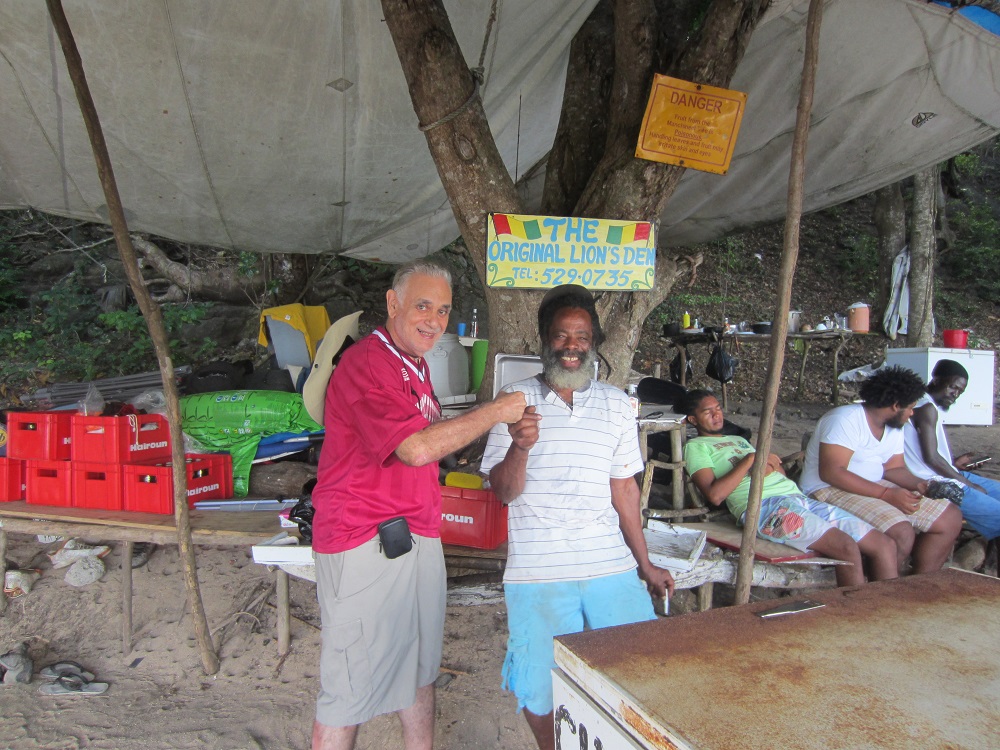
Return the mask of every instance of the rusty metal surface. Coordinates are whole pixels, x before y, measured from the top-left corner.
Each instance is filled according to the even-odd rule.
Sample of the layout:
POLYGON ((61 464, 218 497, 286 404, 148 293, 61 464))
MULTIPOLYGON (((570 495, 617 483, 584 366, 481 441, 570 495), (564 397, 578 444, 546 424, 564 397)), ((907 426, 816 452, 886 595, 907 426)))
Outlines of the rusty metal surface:
POLYGON ((678 746, 709 750, 872 748, 989 748, 1000 744, 1000 580, 956 571, 945 572, 809 595, 828 606, 794 615, 763 619, 753 613, 775 606, 775 600, 557 638, 557 662, 581 686, 651 748, 678 746))

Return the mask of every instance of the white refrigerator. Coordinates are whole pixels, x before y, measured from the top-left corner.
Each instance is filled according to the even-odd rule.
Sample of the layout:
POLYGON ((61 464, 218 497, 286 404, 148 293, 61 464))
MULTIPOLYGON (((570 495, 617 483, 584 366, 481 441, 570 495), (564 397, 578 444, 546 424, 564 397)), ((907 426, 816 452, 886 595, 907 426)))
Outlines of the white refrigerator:
POLYGON ((925 382, 929 381, 934 366, 939 360, 946 359, 955 360, 969 372, 969 382, 966 391, 943 417, 944 424, 959 425, 992 425, 994 421, 994 351, 989 350, 935 348, 889 348, 886 353, 886 364, 901 366, 916 372, 925 382))

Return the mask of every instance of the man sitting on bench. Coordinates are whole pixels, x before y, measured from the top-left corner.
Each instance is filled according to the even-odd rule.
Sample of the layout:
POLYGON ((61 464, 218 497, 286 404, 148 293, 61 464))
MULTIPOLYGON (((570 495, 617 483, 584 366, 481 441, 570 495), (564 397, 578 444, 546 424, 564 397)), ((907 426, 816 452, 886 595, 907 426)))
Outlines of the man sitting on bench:
MULTIPOLYGON (((853 564, 835 566, 838 586, 858 585, 865 582, 863 558, 869 563, 869 576, 873 581, 897 577, 896 548, 891 539, 860 519, 841 509, 806 497, 784 473, 779 456, 770 454, 764 483, 757 534, 769 540, 853 564)), ((739 525, 743 524, 749 496, 750 472, 755 452, 753 446, 742 437, 722 435, 723 411, 716 397, 708 390, 692 390, 674 405, 675 411, 686 416, 688 422, 698 430, 698 437, 686 442, 684 458, 689 475, 704 497, 717 507, 724 501, 739 525)))
POLYGON ((1000 537, 1000 482, 972 473, 973 454, 967 452, 953 459, 944 425, 944 416, 968 387, 968 372, 959 362, 945 359, 937 362, 932 372, 932 378, 926 387, 926 395, 916 402, 912 418, 904 425, 904 456, 907 467, 915 476, 925 480, 950 480, 957 486, 958 494, 954 501, 960 504, 963 517, 978 532, 988 540, 1000 537))

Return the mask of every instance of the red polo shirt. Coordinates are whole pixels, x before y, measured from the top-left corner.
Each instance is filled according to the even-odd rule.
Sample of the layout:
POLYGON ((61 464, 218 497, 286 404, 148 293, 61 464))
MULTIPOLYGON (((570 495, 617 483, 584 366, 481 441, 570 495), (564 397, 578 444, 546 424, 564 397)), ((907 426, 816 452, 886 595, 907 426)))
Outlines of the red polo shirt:
POLYGON ((441 502, 438 462, 419 467, 406 466, 394 453, 404 440, 440 418, 440 409, 434 396, 426 360, 416 362, 396 348, 385 328, 380 328, 345 351, 329 382, 325 406, 325 437, 312 499, 315 510, 313 525, 313 549, 319 553, 335 553, 352 549, 375 536, 379 522, 398 516, 405 516, 413 533, 428 537, 439 537, 441 502))

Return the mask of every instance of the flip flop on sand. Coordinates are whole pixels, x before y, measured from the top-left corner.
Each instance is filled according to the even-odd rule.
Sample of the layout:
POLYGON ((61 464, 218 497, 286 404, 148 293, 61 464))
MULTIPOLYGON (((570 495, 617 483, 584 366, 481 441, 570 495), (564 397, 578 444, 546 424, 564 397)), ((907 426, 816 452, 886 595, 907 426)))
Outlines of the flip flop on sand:
POLYGON ((102 682, 91 682, 75 675, 59 676, 55 681, 42 684, 38 692, 45 695, 100 695, 107 691, 109 684, 102 682))
POLYGON ((72 661, 62 661, 43 667, 39 672, 39 676, 48 681, 56 681, 58 678, 68 676, 75 676, 89 682, 94 680, 94 674, 85 670, 82 665, 72 661))

